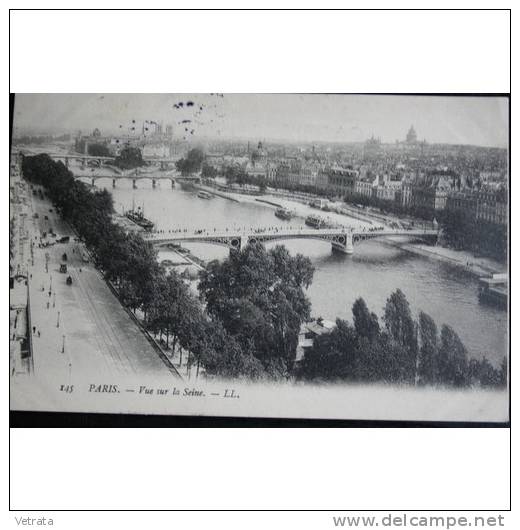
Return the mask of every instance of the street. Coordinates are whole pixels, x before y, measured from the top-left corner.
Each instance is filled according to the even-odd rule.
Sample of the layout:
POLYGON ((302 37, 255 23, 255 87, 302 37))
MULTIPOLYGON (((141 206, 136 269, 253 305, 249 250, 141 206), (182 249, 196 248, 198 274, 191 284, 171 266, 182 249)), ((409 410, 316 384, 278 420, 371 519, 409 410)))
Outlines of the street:
POLYGON ((29 290, 31 325, 35 374, 44 373, 58 373, 70 377, 84 376, 131 375, 168 375, 170 371, 114 295, 92 263, 85 261, 86 254, 84 245, 76 241, 70 227, 59 218, 49 201, 32 194, 32 215, 36 213, 39 217, 30 219, 28 223, 34 223, 30 229, 34 260, 29 267, 29 290), (68 243, 58 243, 39 249, 40 236, 49 232, 50 227, 59 237, 70 236, 68 243), (59 272, 62 263, 67 265, 67 273, 59 272), (71 286, 66 283, 68 275, 72 280, 71 286), (63 260, 64 253, 68 259, 63 260))

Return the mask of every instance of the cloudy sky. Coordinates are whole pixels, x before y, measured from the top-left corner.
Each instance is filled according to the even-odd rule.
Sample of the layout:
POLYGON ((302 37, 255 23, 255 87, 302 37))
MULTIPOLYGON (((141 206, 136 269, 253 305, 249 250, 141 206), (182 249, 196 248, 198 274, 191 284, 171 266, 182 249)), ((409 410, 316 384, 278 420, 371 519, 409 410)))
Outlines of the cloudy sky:
POLYGON ((365 140, 373 134, 386 142, 404 139, 408 129, 413 124, 420 140, 435 142, 508 147, 508 101, 504 98, 458 97, 263 94, 16 94, 14 120, 15 134, 30 131, 90 131, 97 127, 105 134, 120 132, 133 133, 132 127, 139 131, 145 121, 174 125, 174 136, 195 141, 202 137, 236 137, 271 140, 352 142, 365 140))

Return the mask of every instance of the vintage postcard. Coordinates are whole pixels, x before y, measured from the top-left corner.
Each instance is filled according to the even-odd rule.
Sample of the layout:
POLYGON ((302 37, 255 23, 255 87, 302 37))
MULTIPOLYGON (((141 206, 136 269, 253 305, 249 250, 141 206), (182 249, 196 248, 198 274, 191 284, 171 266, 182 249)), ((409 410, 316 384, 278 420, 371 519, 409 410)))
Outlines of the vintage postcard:
POLYGON ((10 197, 10 397, 12 410, 299 418, 481 422, 509 422, 509 97, 444 95, 211 94, 15 94, 14 101, 9 183, 10 197))

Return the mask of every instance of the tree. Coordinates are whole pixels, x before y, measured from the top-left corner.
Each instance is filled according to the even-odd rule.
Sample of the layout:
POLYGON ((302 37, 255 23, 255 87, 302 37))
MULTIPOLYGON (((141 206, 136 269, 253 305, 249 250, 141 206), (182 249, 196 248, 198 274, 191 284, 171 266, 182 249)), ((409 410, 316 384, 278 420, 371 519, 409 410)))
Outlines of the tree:
POLYGON ((433 319, 427 314, 421 311, 419 315, 419 333, 420 345, 418 368, 417 373, 420 384, 434 384, 436 381, 437 370, 438 342, 438 334, 437 327, 433 319))
POLYGON ((358 380, 354 371, 351 356, 356 347, 356 338, 355 331, 346 320, 337 319, 336 323, 337 327, 329 333, 326 333, 316 337, 313 342, 312 348, 306 352, 299 368, 299 375, 304 378, 309 380, 328 381, 334 381, 347 379, 358 380))
POLYGON ((92 156, 97 156, 110 157, 111 153, 107 146, 104 144, 96 143, 94 144, 88 144, 88 154, 92 156))
POLYGON ((481 360, 471 359, 468 364, 468 370, 471 383, 476 383, 482 387, 495 388, 505 387, 506 383, 506 379, 504 379, 504 375, 505 357, 504 357, 500 366, 498 369, 493 366, 485 356, 481 360))
POLYGON ((227 378, 242 378, 252 380, 257 380, 265 377, 266 373, 264 368, 260 361, 248 351, 243 351, 233 336, 227 333, 219 321, 207 320, 205 331, 202 333, 203 347, 197 351, 198 359, 205 369, 207 374, 227 378))
POLYGON ((150 299, 147 305, 148 309, 147 326, 154 332, 166 335, 166 347, 170 348, 170 338, 172 339, 171 346, 174 351, 179 343, 185 348, 189 348, 189 340, 187 336, 189 324, 195 310, 196 300, 191 297, 187 286, 174 271, 167 276, 160 277, 153 287, 153 295, 150 299))
POLYGON ((302 323, 310 318, 310 304, 302 289, 310 285, 314 269, 308 259, 300 255, 292 257, 284 247, 276 247, 268 252, 261 244, 248 246, 223 262, 213 262, 200 274, 199 292, 206 305, 206 309, 211 318, 220 320, 227 333, 233 336, 244 352, 250 352, 274 378, 287 375, 293 367, 300 328, 302 323))
POLYGON ((218 171, 217 170, 214 166, 210 165, 207 163, 203 163, 202 165, 201 176, 204 178, 214 178, 218 175, 218 171))
POLYGON ((131 169, 143 166, 146 164, 142 157, 142 154, 140 149, 136 147, 126 146, 121 151, 119 155, 115 158, 114 164, 121 169, 131 169))
POLYGON ((354 325, 357 335, 357 336, 367 338, 370 342, 378 338, 380 331, 379 321, 375 313, 370 313, 364 299, 360 297, 355 302, 352 308, 354 319, 354 325))
POLYGON ((176 169, 184 175, 189 175, 197 172, 201 170, 202 164, 204 160, 204 152, 198 148, 194 148, 187 152, 186 157, 181 159, 176 162, 176 169))
POLYGON ((506 387, 508 379, 508 365, 507 358, 504 356, 501 363, 500 368, 500 386, 505 387, 506 387))
POLYGON ((389 336, 400 348, 402 376, 404 381, 414 382, 416 373, 417 347, 416 327, 411 315, 409 304, 403 292, 398 288, 388 299, 385 306, 383 319, 389 336))
POLYGON ((449 325, 443 325, 441 329, 441 343, 439 351, 437 367, 437 379, 439 383, 450 386, 462 387, 469 385, 469 377, 467 355, 466 348, 455 331, 449 325))

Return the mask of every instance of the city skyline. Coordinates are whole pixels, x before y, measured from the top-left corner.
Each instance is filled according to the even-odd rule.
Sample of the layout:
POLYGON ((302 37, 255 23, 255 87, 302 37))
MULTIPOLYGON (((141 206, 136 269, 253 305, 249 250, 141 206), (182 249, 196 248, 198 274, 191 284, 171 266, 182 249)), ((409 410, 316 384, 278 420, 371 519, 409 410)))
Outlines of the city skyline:
POLYGON ((154 122, 173 126, 173 138, 194 141, 208 139, 261 139, 271 141, 311 143, 351 143, 362 142, 373 136, 380 138, 383 143, 404 141, 410 126, 414 126, 419 140, 435 144, 458 144, 507 148, 509 140, 509 110, 507 97, 345 95, 283 94, 17 94, 15 100, 14 135, 30 132, 88 132, 98 127, 104 134, 139 134, 145 126, 154 122))

